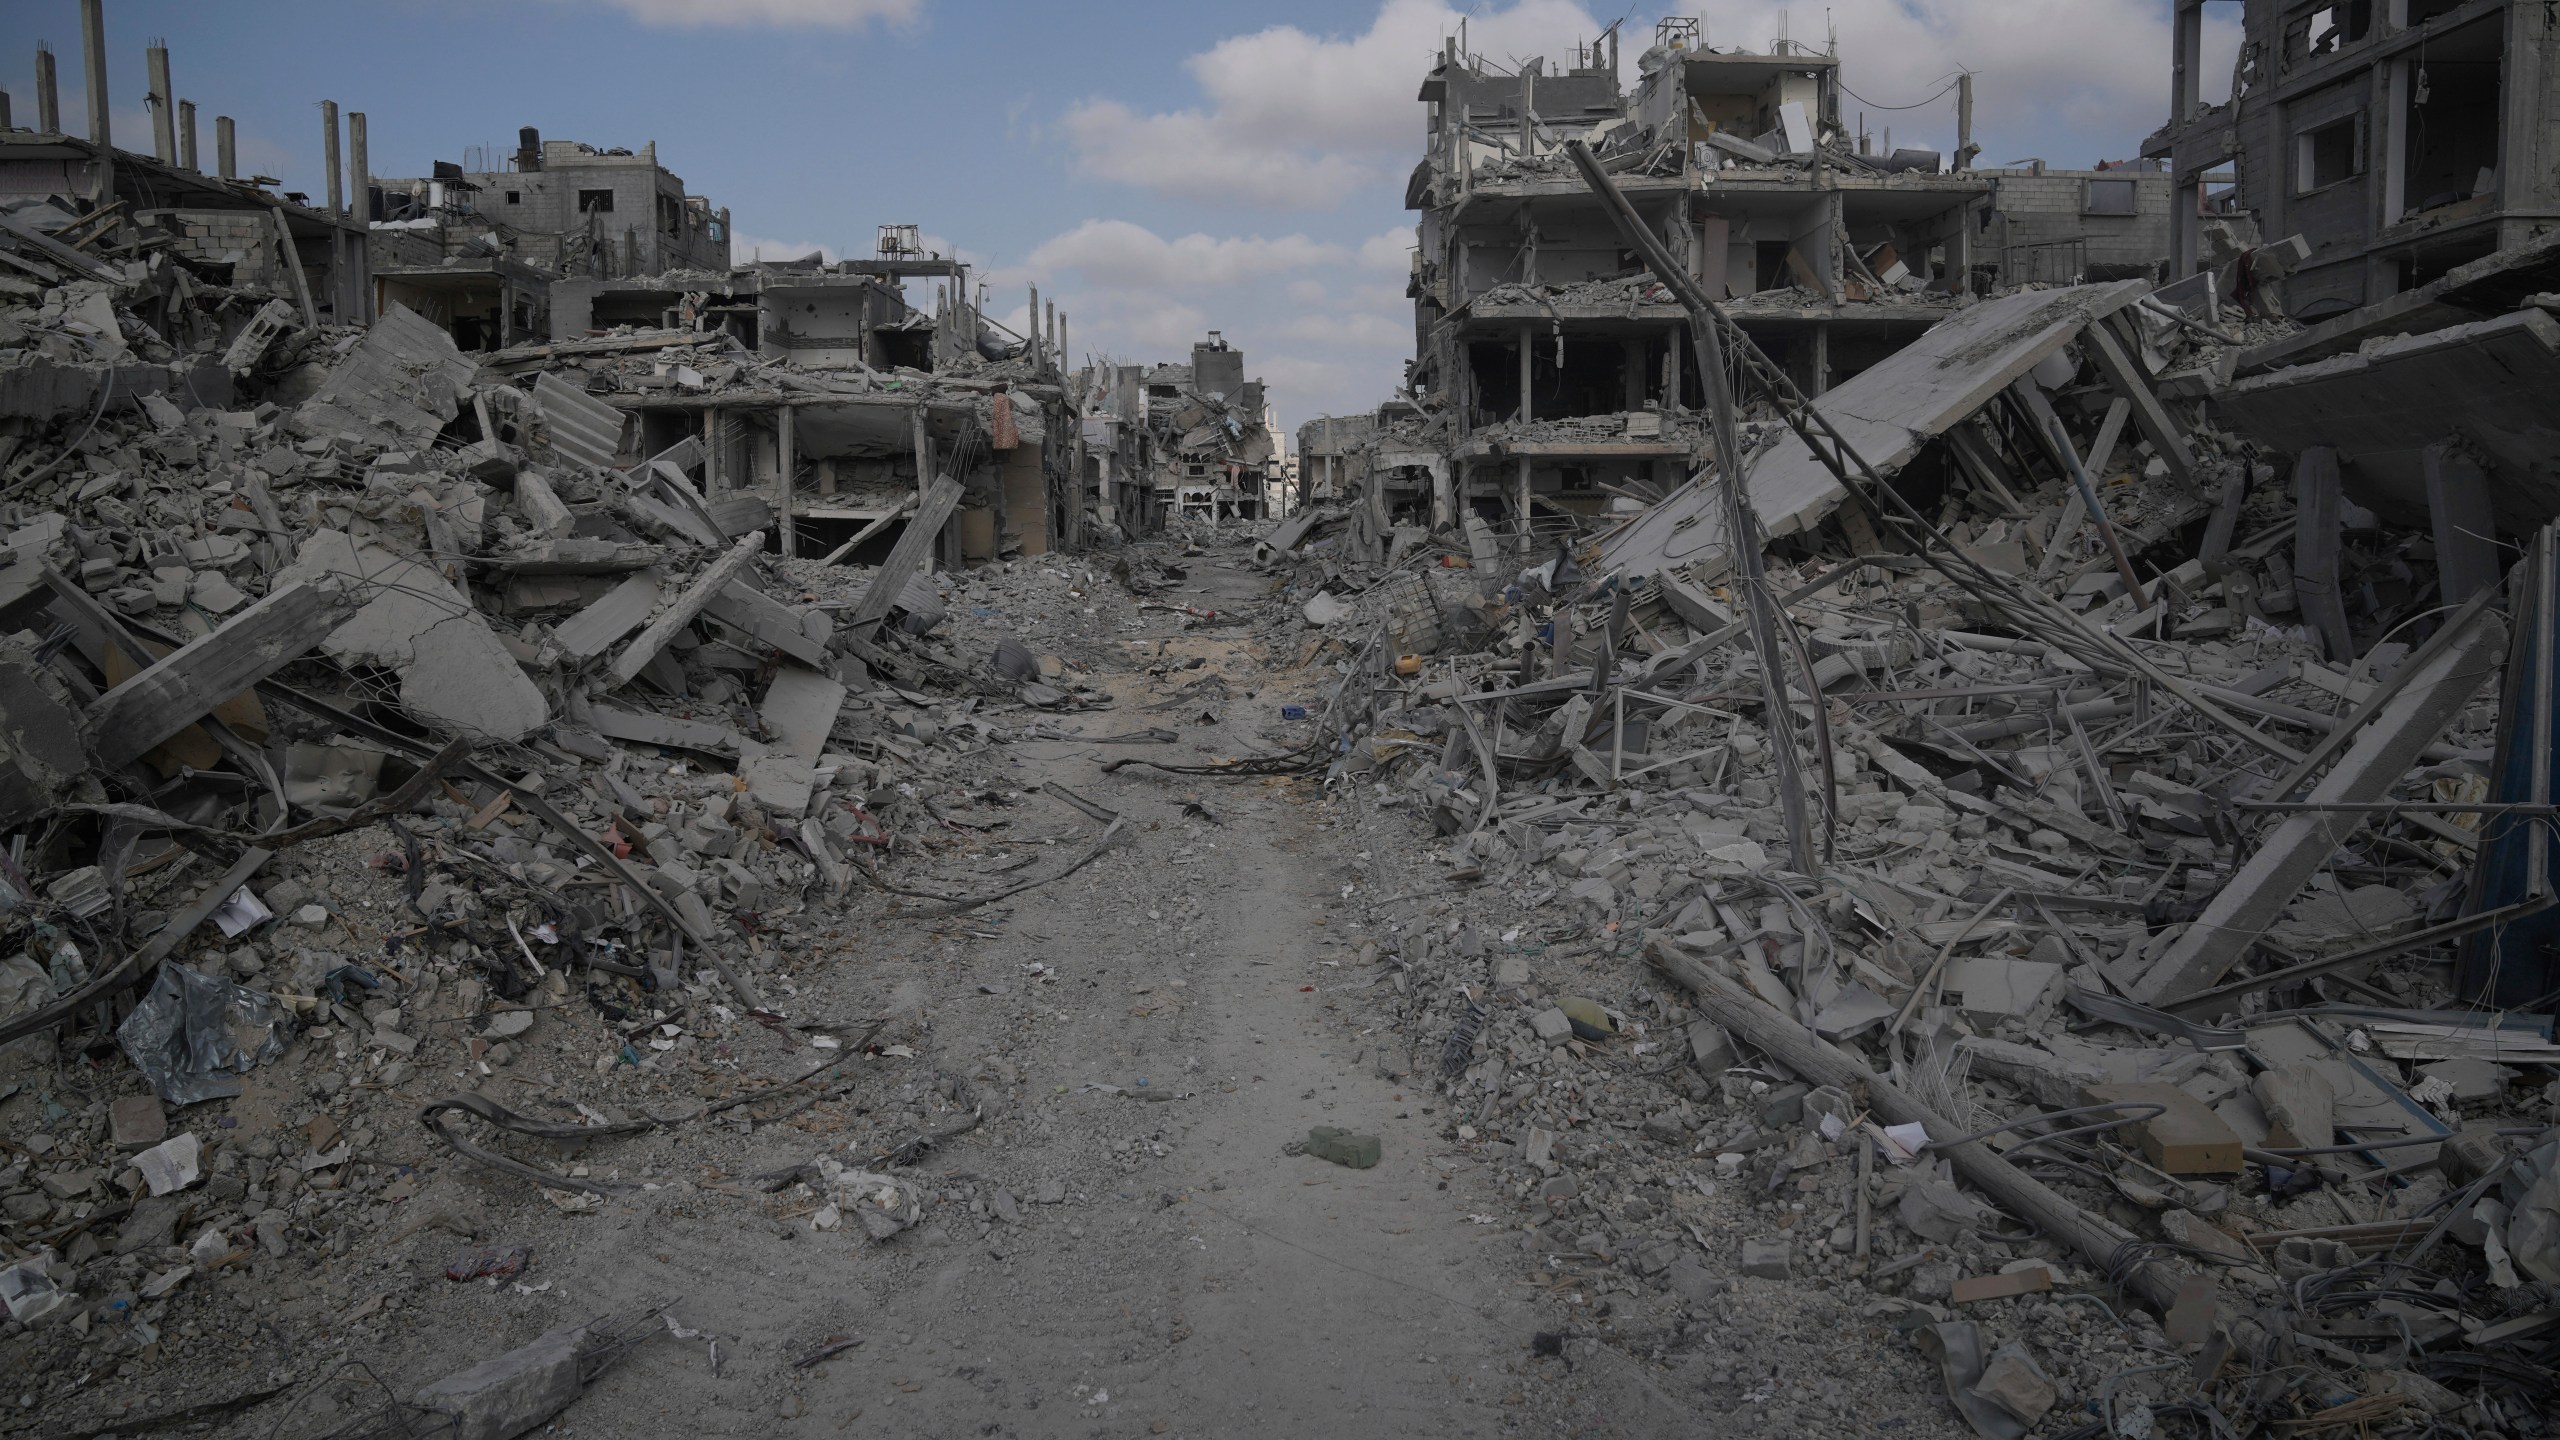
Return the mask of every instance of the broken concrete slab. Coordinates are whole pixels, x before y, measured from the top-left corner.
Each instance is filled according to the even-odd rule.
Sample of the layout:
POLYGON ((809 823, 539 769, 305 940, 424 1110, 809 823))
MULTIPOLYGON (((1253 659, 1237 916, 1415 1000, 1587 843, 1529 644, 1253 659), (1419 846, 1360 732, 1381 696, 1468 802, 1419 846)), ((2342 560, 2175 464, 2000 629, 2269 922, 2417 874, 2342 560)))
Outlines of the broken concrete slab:
POLYGON ((278 581, 341 576, 366 600, 320 647, 335 659, 378 665, 399 674, 401 704, 414 718, 442 730, 499 740, 519 740, 550 721, 548 703, 477 609, 428 565, 372 544, 360 546, 344 532, 320 529, 307 538, 278 581))
POLYGON ((330 439, 342 434, 357 436, 382 448, 422 449, 457 415, 477 373, 475 363, 462 355, 447 331, 394 302, 367 333, 363 342, 332 371, 320 390, 291 414, 294 432, 313 439, 330 439))
POLYGON ((553 629, 552 639, 574 663, 584 663, 602 654, 646 621, 660 600, 664 576, 655 569, 636 573, 553 629))
POLYGON ((567 461, 609 469, 619 457, 626 418, 622 411, 592 396, 552 371, 545 371, 537 377, 533 393, 533 411, 538 418, 541 434, 552 453, 567 461))
POLYGON ((607 676, 613 689, 627 685, 641 673, 676 634, 746 569, 763 545, 765 535, 760 531, 747 535, 698 576, 628 644, 608 668, 607 676))
POLYGON ((842 684, 811 671, 787 666, 777 672, 757 712, 778 747, 805 760, 815 761, 823 750, 849 692, 842 684))
MULTIPOLYGON (((2147 288, 2139 281, 2015 293, 1976 305, 1928 330, 1918 341, 1837 386, 1814 403, 1867 462, 1889 476, 1957 423, 1971 417, 2027 372, 2068 345, 2089 323, 2134 303, 2147 288)), ((1622 570, 1633 580, 1681 568, 1697 579, 1711 579, 1729 564, 1719 490, 1712 484, 1692 484, 1678 492, 1602 542, 1601 571, 1622 570)), ((1754 463, 1749 478, 1750 494, 1761 523, 1772 538, 1798 533, 1825 520, 1848 494, 1828 469, 1800 442, 1789 436, 1754 463)))

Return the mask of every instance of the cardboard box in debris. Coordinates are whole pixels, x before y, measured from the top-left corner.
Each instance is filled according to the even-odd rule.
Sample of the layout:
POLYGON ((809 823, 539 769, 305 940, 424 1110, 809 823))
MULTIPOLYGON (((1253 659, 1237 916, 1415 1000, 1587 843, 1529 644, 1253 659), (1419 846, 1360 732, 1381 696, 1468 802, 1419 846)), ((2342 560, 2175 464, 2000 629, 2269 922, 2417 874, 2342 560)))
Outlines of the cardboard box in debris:
MULTIPOLYGON (((2560 1398, 2560 1149, 2553 858, 2555 661, 2560 661, 2560 508, 2540 479, 2560 454, 2547 414, 2560 241, 2464 266, 2416 306, 2306 329, 2220 300, 2215 280, 2023 290, 1971 305, 1813 404, 1911 507, 1881 516, 1797 438, 1771 394, 1741 397, 1787 703, 1773 719, 1716 472, 1597 520, 1541 515, 1535 535, 1397 526, 1377 494, 1284 521, 1262 541, 1367 705, 1337 705, 1334 776, 1430 821, 1455 890, 1392 956, 1420 1054, 1438 1056, 1467 1136, 1549 1177, 1551 1249, 1601 1248, 1677 1294, 1688 1248, 1639 1181, 1665 1152, 1717 1159, 1726 1177, 1834 1217, 1744 1242, 1742 1272, 1856 1281, 1942 1360, 1955 1405, 1982 1434, 2017 1435, 2064 1395, 2091 1408, 2109 1371, 2115 1434, 2147 1405, 2233 1435, 2275 1422, 2541 1435, 2560 1398), (2088 1334, 2047 1289, 2123 1303, 2130 1354, 2068 1378, 2088 1334), (1969 1322, 2002 1297, 2020 1341, 2001 1351, 1969 1322), (1570 1019, 1566 991, 1621 1029, 1570 1019)), ((1428 448, 1427 413, 1394 443, 1428 448)))
MULTIPOLYGON (((840 1059, 854 1041, 760 993, 808 907, 839 897, 931 802, 904 783, 985 742, 982 701, 1065 710, 1096 702, 1053 657, 958 658, 935 639, 948 583, 925 563, 962 487, 947 477, 920 488, 912 523, 878 568, 776 558, 767 502, 711 485, 697 440, 642 456, 610 395, 679 358, 696 387, 933 394, 950 381, 909 373, 768 376, 725 335, 660 332, 465 357, 441 330, 396 307, 367 329, 312 328, 283 299, 193 279, 158 255, 102 260, 12 222, 0 239, 29 280, 0 278, 0 915, 14 952, 0 960, 0 1101, 21 1100, 0 1146, 0 1338, 51 1388, 143 1347, 188 1276, 346 1236, 336 1203, 414 1194, 421 1171, 362 1152, 444 1071, 488 1076, 561 1010, 608 1024, 600 1065, 649 1076, 744 1028, 840 1059), (290 1063, 284 1110, 252 1132, 181 1108, 239 1095, 290 1063), (47 1080, 61 1060, 123 1056, 96 1104, 47 1080), (54 1324, 87 1347, 56 1354, 54 1324)), ((464 1094, 426 1117, 429 1142, 545 1187, 572 1210, 609 1182, 510 1161, 465 1139, 471 1123, 558 1140, 563 1132, 464 1094)), ((632 1133, 589 1112, 579 1138, 632 1133)), ((944 398, 986 407, 986 382, 944 398)))

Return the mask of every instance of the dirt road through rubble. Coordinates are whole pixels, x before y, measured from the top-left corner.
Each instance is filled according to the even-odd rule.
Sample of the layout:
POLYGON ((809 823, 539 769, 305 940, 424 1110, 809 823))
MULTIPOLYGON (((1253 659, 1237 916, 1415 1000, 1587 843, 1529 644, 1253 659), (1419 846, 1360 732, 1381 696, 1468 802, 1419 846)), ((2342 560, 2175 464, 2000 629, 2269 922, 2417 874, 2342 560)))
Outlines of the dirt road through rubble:
MULTIPOLYGON (((1277 702, 1272 676, 1236 644, 1167 630, 1169 657, 1202 656, 1231 689, 1216 727, 1176 711, 1182 742, 1136 749, 1069 738, 1013 746, 1021 784, 1063 784, 1130 817, 1136 840, 1070 881, 960 919, 894 918, 797 978, 803 1013, 858 1013, 922 1001, 920 1054, 876 1064, 865 1108, 894 1110, 939 1070, 974 1076, 993 1118, 920 1166, 921 1179, 948 1192, 919 1229, 876 1248, 850 1232, 812 1233, 805 1221, 740 1221, 733 1206, 664 1201, 571 1227, 573 1250, 543 1268, 589 1302, 633 1303, 680 1291, 682 1324, 722 1338, 719 1374, 703 1342, 664 1342, 590 1391, 563 1426, 587 1434, 1213 1435, 1470 1436, 1561 1422, 1578 1403, 1544 1384, 1561 1364, 1529 1354, 1537 1318, 1521 1294, 1518 1234, 1486 1171, 1454 1156, 1430 1095, 1381 1077, 1358 1017, 1383 974, 1354 963, 1362 935, 1329 909, 1362 858, 1331 847, 1307 789, 1280 781, 1205 781, 1103 763, 1134 752, 1195 761, 1240 751, 1277 702), (1381 1136, 1384 1161, 1362 1172, 1283 1151, 1319 1123, 1381 1136), (788 1361, 842 1335, 865 1343, 804 1371, 788 1361), (967 1188, 989 1216, 947 1201, 967 1188), (1195 796, 1215 819, 1183 814, 1195 796)), ((1121 704, 1071 717, 1082 735, 1126 734, 1171 685, 1135 672, 1109 678, 1121 704)), ((1201 566, 1189 603, 1210 609, 1262 586, 1250 573, 1201 566)), ((1089 828, 1055 801, 1033 800, 1012 828, 1060 839, 1089 828)), ((804 1159, 808 1142, 782 1129, 760 1161, 804 1159)), ((1063 838, 1033 862, 1047 868, 1082 841, 1063 838)), ((1582 1414, 1575 1428, 1619 1431, 1608 1415, 1582 1414)), ((1614 1421, 1648 1423, 1622 1393, 1614 1421)))

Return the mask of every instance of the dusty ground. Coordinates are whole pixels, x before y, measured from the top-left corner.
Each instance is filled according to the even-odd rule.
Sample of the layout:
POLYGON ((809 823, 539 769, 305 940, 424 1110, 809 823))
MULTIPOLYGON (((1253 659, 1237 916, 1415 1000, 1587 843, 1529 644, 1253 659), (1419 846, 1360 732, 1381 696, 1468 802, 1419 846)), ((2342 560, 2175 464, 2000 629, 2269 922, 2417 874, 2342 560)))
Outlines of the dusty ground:
MULTIPOLYGON (((340 1065, 389 1105, 349 1109, 316 1037, 230 1108, 231 1134, 293 1137, 319 1113, 373 1117, 350 1135, 365 1164, 282 1256, 255 1255, 142 1306, 158 1344, 78 1348, 58 1331, 19 1339, 32 1377, 0 1433, 80 1431, 269 1383, 288 1394, 213 1428, 243 1435, 322 1433, 421 1383, 560 1327, 664 1303, 688 1336, 656 1330, 554 1422, 555 1433, 1001 1436, 1957 1433, 1917 1360, 1830 1282, 1735 1280, 1730 1238, 1755 1224, 1732 1193, 1682 1250, 1716 1276, 1720 1301, 1689 1305, 1576 1245, 1525 1169, 1452 1113, 1416 1054, 1392 954, 1413 940, 1367 929, 1384 898, 1498 907, 1494 896, 1447 901, 1419 819, 1304 780, 1203 779, 1105 763, 1134 755, 1193 763, 1295 744, 1282 703, 1320 704, 1329 671, 1293 668, 1307 635, 1295 627, 1184 627, 1181 612, 1253 608, 1273 585, 1227 548, 1191 560, 1185 587, 1144 609, 1106 579, 1077 595, 992 580, 954 595, 953 648, 969 652, 1008 632, 1074 660, 1116 703, 1060 716, 998 715, 1017 739, 969 755, 936 803, 951 822, 931 859, 892 866, 903 883, 966 893, 1061 868, 1100 827, 1039 787, 1060 786, 1127 817, 1128 841, 1066 881, 956 916, 863 888, 784 923, 763 975, 795 1018, 870 1027, 887 1053, 845 1061, 843 1094, 772 1125, 743 1117, 599 1144, 577 1158, 597 1175, 644 1186, 576 1214, 444 1154, 400 1110, 466 1083, 525 1114, 626 1113, 635 1090, 593 1008, 563 1000, 489 1074, 475 1075, 457 1035, 421 1049, 416 1074, 340 1065), (883 1242, 811 1224, 822 1197, 794 1187, 768 1196, 754 1177, 829 1155, 851 1162, 967 1116, 985 1117, 909 1171, 929 1191, 921 1225, 883 1242), (1379 1135, 1385 1159, 1365 1172, 1286 1152, 1316 1124, 1379 1135), (470 1243, 532 1248, 522 1276, 454 1284, 444 1267, 470 1243), (1214 673, 1227 695, 1150 709, 1214 673), (1097 743, 1152 726, 1178 730, 1174 743, 1097 743), (803 1369, 794 1361, 848 1338, 861 1343, 803 1369)), ((679 1114, 722 1075, 790 1078, 829 1056, 750 1023, 716 1024, 698 1002, 643 1108, 679 1114)), ((505 1147, 550 1165, 546 1146, 505 1147)))

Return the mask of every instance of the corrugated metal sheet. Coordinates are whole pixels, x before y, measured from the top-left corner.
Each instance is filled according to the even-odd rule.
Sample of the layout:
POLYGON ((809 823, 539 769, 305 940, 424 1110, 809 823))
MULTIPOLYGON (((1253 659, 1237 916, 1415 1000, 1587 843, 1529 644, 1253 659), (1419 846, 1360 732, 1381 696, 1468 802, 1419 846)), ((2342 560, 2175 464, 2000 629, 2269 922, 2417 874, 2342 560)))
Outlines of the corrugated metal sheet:
POLYGON ((611 468, 620 453, 625 416, 622 412, 546 370, 537 379, 534 395, 552 450, 563 459, 611 468))

